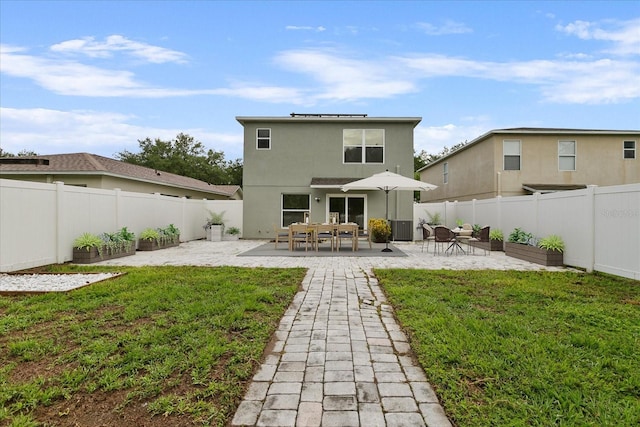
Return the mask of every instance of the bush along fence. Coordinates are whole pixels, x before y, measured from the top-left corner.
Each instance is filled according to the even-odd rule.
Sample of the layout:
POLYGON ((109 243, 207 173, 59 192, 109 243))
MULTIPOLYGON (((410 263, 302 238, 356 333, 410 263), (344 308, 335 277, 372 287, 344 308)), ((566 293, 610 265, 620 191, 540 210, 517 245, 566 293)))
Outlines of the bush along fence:
POLYGON ((145 229, 139 234, 138 250, 143 251, 152 251, 171 247, 178 246, 180 242, 180 230, 170 223, 167 227, 154 229, 150 228, 145 229))

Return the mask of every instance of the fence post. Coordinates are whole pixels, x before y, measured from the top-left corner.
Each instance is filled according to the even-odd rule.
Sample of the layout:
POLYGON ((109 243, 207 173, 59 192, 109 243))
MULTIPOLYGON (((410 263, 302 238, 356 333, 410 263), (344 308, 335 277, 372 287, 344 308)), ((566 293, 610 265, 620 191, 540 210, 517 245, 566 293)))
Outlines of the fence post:
POLYGON ((65 262, 66 246, 61 237, 67 234, 63 231, 64 224, 63 217, 64 217, 63 213, 65 209, 64 204, 64 182, 60 181, 56 181, 56 209, 55 213, 56 217, 55 243, 56 253, 56 263, 61 264, 65 262))
POLYGON ((588 246, 587 249, 587 254, 586 271, 589 273, 593 272, 595 264, 595 250, 596 246, 595 235, 596 226, 595 221, 596 221, 595 208, 595 189, 598 185, 587 185, 586 198, 587 196, 587 207, 586 211, 587 223, 591 225, 586 228, 588 246))
POLYGON ((496 204, 497 228, 501 230, 502 230, 506 237, 507 231, 508 230, 504 230, 502 223, 502 208, 501 201, 502 197, 503 196, 499 195, 495 198, 496 204))
POLYGON ((472 225, 476 224, 476 199, 474 199, 476 198, 472 199, 472 219, 471 223, 472 225))

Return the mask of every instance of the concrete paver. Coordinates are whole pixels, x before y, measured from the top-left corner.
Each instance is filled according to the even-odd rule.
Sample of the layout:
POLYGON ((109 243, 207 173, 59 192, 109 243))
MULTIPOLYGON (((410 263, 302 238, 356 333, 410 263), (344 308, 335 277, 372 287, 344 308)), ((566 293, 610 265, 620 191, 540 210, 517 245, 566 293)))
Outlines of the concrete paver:
POLYGON ((282 257, 236 256, 265 242, 263 241, 240 241, 235 242, 213 242, 199 241, 183 243, 177 247, 154 252, 138 252, 136 256, 105 261, 103 265, 181 265, 271 267, 306 267, 308 271, 300 290, 280 321, 274 343, 254 377, 232 421, 232 426, 413 426, 446 427, 451 425, 421 367, 416 363, 406 337, 397 323, 373 272, 373 268, 540 270, 564 270, 557 267, 545 267, 508 257, 503 254, 440 256, 422 252, 420 243, 397 243, 397 247, 409 256, 403 257, 312 257, 282 257))

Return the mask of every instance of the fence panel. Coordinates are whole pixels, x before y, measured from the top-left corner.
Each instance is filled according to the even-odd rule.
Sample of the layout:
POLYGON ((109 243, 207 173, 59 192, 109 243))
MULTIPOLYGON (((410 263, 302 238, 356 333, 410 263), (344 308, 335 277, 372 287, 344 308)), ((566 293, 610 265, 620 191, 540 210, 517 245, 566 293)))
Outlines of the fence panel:
POLYGON ((0 272, 6 272, 72 260, 73 241, 84 232, 98 234, 117 231, 124 226, 137 235, 145 228, 163 227, 172 224, 181 229, 181 241, 205 238, 205 231, 202 227, 208 216, 208 210, 226 211, 227 227, 242 227, 243 207, 242 201, 230 200, 193 200, 150 194, 67 186, 60 183, 50 184, 0 179, 0 272))
POLYGON ((595 234, 594 250, 595 254, 595 264, 594 269, 612 274, 628 277, 640 280, 640 184, 622 186, 595 188, 594 226, 595 234))
MULTIPOLYGON (((414 218, 424 218, 424 212, 445 211, 448 219, 444 224, 455 227, 455 218, 503 230, 505 241, 516 226, 539 238, 554 234, 561 236, 565 243, 564 263, 568 265, 583 268, 589 271, 595 270, 640 280, 640 183, 619 186, 605 187, 591 186, 587 189, 546 194, 477 200, 466 202, 423 203, 414 205, 414 218)), ((416 241, 422 237, 416 233, 416 241)))

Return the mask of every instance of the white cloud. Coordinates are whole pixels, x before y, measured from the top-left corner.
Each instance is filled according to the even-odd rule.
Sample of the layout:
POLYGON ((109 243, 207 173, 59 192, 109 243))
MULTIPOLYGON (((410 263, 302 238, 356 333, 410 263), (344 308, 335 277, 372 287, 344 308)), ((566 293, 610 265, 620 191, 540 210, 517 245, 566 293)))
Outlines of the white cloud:
POLYGON ((436 36, 454 34, 461 34, 470 33, 474 31, 463 23, 447 20, 441 25, 433 25, 435 24, 421 22, 416 24, 416 27, 426 34, 429 35, 436 36))
POLYGON ((165 140, 173 139, 179 133, 187 133, 204 144, 206 148, 224 152, 227 161, 242 157, 243 142, 241 130, 237 134, 219 133, 205 129, 177 129, 140 126, 130 123, 138 119, 134 116, 116 113, 91 111, 64 111, 38 108, 34 109, 19 109, 2 107, 0 111, 0 132, 2 136, 2 149, 11 152, 18 152, 24 149, 42 154, 86 152, 111 157, 124 150, 135 152, 139 150, 138 140, 148 137, 152 139, 159 138, 165 140))
POLYGON ((326 28, 322 26, 312 27, 314 26, 300 26, 288 25, 284 28, 287 30, 294 31, 305 31, 322 32, 326 31, 326 28))
POLYGON ((239 84, 229 88, 199 89, 194 90, 154 87, 138 80, 132 71, 111 70, 81 63, 73 60, 41 57, 26 54, 26 50, 16 46, 0 45, 0 72, 15 77, 31 79, 40 86, 52 92, 62 95, 96 97, 128 97, 149 98, 182 97, 198 95, 214 95, 239 97, 247 99, 277 103, 282 102, 298 104, 304 103, 304 98, 297 89, 269 85, 239 84))
POLYGON ((469 121, 472 122, 465 125, 460 125, 448 124, 440 126, 424 126, 421 124, 416 127, 414 133, 414 148, 417 153, 424 151, 429 154, 437 154, 445 147, 450 148, 460 143, 470 141, 485 133, 491 129, 489 124, 486 118, 482 117, 469 121))
POLYGON ((336 55, 329 51, 315 50, 294 50, 282 52, 275 57, 276 63, 292 71, 311 75, 321 86, 316 89, 314 99, 337 100, 341 101, 378 98, 387 98, 401 94, 413 92, 417 89, 412 81, 401 76, 402 70, 395 67, 393 62, 350 59, 336 55))
POLYGON ((181 52, 130 40, 120 35, 110 35, 103 41, 96 41, 94 37, 87 37, 80 39, 69 40, 51 46, 50 50, 57 53, 70 54, 81 54, 95 58, 111 58, 115 52, 122 52, 152 63, 164 63, 168 62, 183 63, 187 63, 187 55, 181 52))
POLYGON ((595 40, 611 42, 613 46, 609 49, 604 50, 604 52, 619 55, 640 55, 640 17, 625 21, 613 21, 593 22, 577 20, 566 25, 557 25, 556 30, 575 36, 583 40, 595 40))

